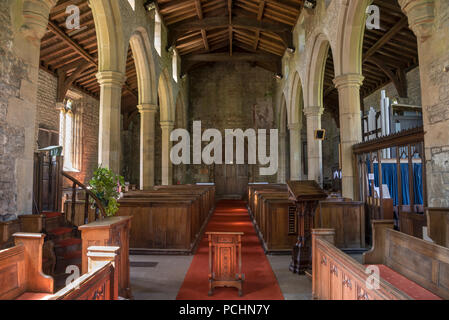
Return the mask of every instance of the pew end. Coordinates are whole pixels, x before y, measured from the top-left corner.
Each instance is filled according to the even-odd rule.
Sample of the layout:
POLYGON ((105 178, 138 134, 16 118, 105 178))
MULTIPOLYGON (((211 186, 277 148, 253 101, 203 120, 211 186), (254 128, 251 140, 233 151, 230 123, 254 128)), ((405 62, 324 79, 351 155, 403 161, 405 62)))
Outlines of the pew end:
POLYGON ((120 247, 106 246, 93 246, 88 248, 88 272, 77 279, 53 295, 50 296, 43 300, 118 300, 119 294, 119 270, 120 266, 119 261, 120 247))
POLYGON ((368 264, 384 264, 385 253, 386 247, 386 229, 394 229, 394 220, 372 220, 372 234, 373 244, 371 249, 363 254, 362 257, 363 264, 367 265, 368 264))
POLYGON ((25 262, 25 270, 27 282, 27 292, 48 293, 52 294, 54 291, 54 279, 50 276, 44 274, 42 269, 43 255, 43 249, 45 234, 39 233, 24 233, 21 232, 13 234, 14 241, 16 246, 23 245, 25 250, 24 252, 25 262))

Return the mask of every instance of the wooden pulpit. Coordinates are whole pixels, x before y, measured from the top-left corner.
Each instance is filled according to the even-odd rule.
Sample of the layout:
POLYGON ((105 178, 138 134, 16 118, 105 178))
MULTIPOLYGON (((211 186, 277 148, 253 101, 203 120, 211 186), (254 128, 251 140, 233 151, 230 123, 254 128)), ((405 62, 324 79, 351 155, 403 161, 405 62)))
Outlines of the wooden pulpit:
POLYGON ((288 181, 287 183, 289 194, 289 199, 295 201, 296 207, 296 218, 298 238, 297 242, 292 251, 292 259, 289 270, 299 274, 304 274, 306 270, 311 270, 312 266, 312 261, 311 256, 312 252, 311 247, 311 231, 313 227, 314 216, 319 203, 319 201, 326 199, 327 195, 315 181, 288 181))
POLYGON ((239 296, 243 296, 243 284, 244 276, 242 273, 241 237, 245 233, 239 232, 207 232, 209 243, 209 297, 213 294, 214 287, 233 287, 238 289, 239 296))

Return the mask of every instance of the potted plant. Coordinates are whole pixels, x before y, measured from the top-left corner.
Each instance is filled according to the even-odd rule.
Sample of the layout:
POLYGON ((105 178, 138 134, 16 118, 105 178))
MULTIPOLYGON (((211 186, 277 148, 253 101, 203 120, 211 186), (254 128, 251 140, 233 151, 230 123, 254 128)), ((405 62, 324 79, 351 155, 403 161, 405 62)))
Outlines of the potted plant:
POLYGON ((118 201, 121 191, 124 185, 124 179, 121 175, 116 175, 112 170, 100 167, 95 170, 92 178, 89 182, 89 185, 92 191, 102 203, 105 210, 106 215, 110 217, 114 216, 118 210, 119 206, 118 201))

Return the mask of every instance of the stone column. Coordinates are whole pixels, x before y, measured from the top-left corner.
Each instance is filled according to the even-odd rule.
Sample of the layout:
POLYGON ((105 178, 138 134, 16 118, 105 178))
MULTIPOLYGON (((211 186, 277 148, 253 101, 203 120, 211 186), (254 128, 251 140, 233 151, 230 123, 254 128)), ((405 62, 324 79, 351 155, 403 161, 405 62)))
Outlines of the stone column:
POLYGON ((287 161, 286 157, 287 149, 286 141, 287 133, 285 132, 280 132, 279 135, 279 152, 280 150, 279 157, 279 162, 277 178, 277 182, 280 183, 285 183, 287 178, 286 175, 287 174, 286 169, 287 161))
POLYGON ((301 180, 301 133, 302 125, 299 123, 294 123, 288 125, 290 136, 290 175, 289 179, 295 181, 301 180))
POLYGON ((137 106, 141 117, 140 132, 140 190, 148 190, 154 185, 155 173, 154 174, 155 162, 155 115, 157 111, 157 105, 147 104, 144 104, 137 106))
POLYGON ((364 77, 359 74, 347 74, 339 76, 334 79, 334 83, 339 93, 339 107, 340 129, 342 180, 342 196, 355 200, 356 195, 354 190, 355 176, 355 172, 352 149, 353 145, 362 141, 362 134, 360 113, 361 109, 360 100, 360 86, 362 85, 364 77))
POLYGON ((162 185, 172 185, 172 164, 170 158, 170 152, 172 144, 170 140, 170 135, 174 127, 174 121, 161 121, 160 123, 162 131, 162 185))
POLYGON ((323 182, 322 171, 322 144, 321 140, 315 139, 315 131, 321 129, 321 117, 323 113, 324 109, 319 106, 317 107, 310 107, 304 108, 304 114, 306 115, 307 123, 307 135, 308 169, 308 180, 313 180, 317 181, 321 186, 323 182))
POLYGON ((98 160, 101 165, 110 169, 118 175, 120 172, 120 155, 121 151, 120 142, 120 126, 121 104, 122 88, 125 78, 124 74, 120 72, 108 71, 103 71, 96 74, 101 89, 100 98, 99 150, 98 160))
POLYGON ((427 38, 431 37, 433 33, 435 28, 434 24, 435 18, 435 0, 398 0, 399 3, 404 14, 408 17, 410 29, 415 33, 420 42, 424 42, 427 38))

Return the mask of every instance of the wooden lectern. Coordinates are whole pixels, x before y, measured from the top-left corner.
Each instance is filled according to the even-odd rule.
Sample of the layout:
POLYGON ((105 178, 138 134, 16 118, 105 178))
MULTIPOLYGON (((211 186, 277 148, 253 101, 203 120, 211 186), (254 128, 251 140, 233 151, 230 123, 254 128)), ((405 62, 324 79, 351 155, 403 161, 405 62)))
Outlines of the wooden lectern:
POLYGON ((315 181, 288 181, 287 183, 289 194, 289 199, 295 201, 296 207, 298 238, 297 242, 293 249, 292 255, 292 259, 289 270, 295 273, 304 274, 306 270, 311 270, 312 264, 311 253, 311 231, 313 227, 314 215, 320 201, 326 199, 327 195, 315 181))
POLYGON ((215 287, 234 287, 238 289, 239 296, 243 296, 243 284, 244 276, 242 273, 241 237, 245 233, 239 232, 207 232, 209 243, 209 296, 211 296, 215 287))

